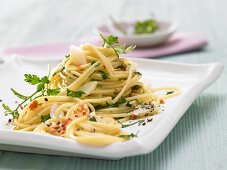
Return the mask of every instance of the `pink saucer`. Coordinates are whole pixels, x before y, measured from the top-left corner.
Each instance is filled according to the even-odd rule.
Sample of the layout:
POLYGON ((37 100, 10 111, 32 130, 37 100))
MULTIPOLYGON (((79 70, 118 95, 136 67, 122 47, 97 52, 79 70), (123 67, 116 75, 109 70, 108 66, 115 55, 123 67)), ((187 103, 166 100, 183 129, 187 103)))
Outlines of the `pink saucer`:
MULTIPOLYGON (((192 51, 200 49, 207 45, 207 43, 208 43, 206 39, 200 35, 195 33, 174 33, 167 41, 167 42, 159 46, 147 48, 138 48, 134 51, 129 54, 124 55, 127 57, 133 57, 152 58, 166 56, 180 53, 192 51)), ((82 40, 70 43, 61 43, 43 44, 39 45, 31 46, 16 48, 11 48, 7 49, 2 52, 2 55, 10 55, 14 54, 26 56, 31 57, 35 56, 33 57, 63 56, 68 53, 69 47, 72 44, 77 45, 77 46, 83 43, 88 43, 88 42, 96 45, 100 45, 101 43, 101 39, 96 39, 92 38, 88 40, 82 40)))

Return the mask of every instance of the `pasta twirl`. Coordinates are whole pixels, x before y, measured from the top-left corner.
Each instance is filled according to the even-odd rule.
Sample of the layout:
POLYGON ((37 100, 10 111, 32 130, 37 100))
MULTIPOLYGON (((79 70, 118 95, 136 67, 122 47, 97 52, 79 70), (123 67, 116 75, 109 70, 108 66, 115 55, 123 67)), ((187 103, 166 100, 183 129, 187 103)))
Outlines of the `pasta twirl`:
POLYGON ((127 59, 117 56, 114 48, 106 47, 99 47, 89 44, 84 44, 79 49, 71 45, 70 52, 61 62, 47 80, 37 78, 34 76, 26 76, 26 81, 35 84, 35 79, 39 83, 41 95, 34 97, 34 95, 28 99, 31 100, 13 120, 10 124, 14 125, 16 130, 31 131, 37 133, 46 133, 67 138, 73 139, 85 144, 100 145, 106 145, 118 142, 123 142, 137 135, 127 133, 122 130, 122 123, 129 120, 141 119, 147 116, 151 116, 159 113, 160 105, 164 103, 164 99, 171 98, 181 93, 177 88, 172 87, 148 88, 140 80, 143 75, 135 70, 137 64, 127 59), (159 93, 163 91, 169 94, 159 93))

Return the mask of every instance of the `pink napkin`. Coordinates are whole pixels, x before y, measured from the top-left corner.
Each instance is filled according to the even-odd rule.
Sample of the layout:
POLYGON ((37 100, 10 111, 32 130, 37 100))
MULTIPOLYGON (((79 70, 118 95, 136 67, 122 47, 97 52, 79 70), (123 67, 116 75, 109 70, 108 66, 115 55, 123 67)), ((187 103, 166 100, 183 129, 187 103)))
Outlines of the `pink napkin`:
MULTIPOLYGON (((138 48, 134 51, 129 54, 125 55, 127 57, 138 57, 151 58, 164 56, 187 52, 200 49, 205 46, 206 46, 208 42, 205 38, 198 34, 194 33, 176 33, 170 37, 167 41, 167 42, 159 46, 147 48, 138 48)), ((73 44, 75 45, 79 45, 82 43, 88 43, 88 42, 96 45, 100 45, 102 40, 98 39, 91 39, 89 40, 81 40, 76 42, 70 43, 61 43, 47 44, 32 46, 17 48, 13 48, 7 49, 3 51, 3 55, 7 55, 16 54, 26 56, 35 56, 39 57, 44 56, 42 57, 55 56, 63 56, 68 53, 69 45, 73 44)))

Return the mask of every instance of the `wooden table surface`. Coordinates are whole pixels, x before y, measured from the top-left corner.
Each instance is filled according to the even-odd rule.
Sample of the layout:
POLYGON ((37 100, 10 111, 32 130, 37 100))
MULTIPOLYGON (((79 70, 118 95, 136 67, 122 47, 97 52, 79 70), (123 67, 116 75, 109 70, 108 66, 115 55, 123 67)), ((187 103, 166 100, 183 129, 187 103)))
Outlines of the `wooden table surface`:
MULTIPOLYGON (((0 0, 0 50, 11 47, 17 47, 32 44, 38 44, 56 42, 66 42, 93 35, 92 29, 98 25, 107 21, 110 14, 118 19, 132 19, 150 16, 151 13, 155 13, 158 18, 179 22, 181 31, 194 32, 200 33, 208 39, 209 44, 206 50, 159 58, 161 60, 167 60, 190 63, 196 63, 219 62, 227 65, 227 0, 167 0, 117 0, 113 1, 101 0, 92 1, 84 0, 68 0, 64 1, 56 0, 22 0, 18 1, 10 0, 0 0)), ((76 169, 85 170, 89 169, 96 170, 111 170, 115 169, 122 170, 153 170, 157 169, 168 170, 227 170, 227 164, 227 72, 225 69, 222 75, 217 82, 207 89, 191 106, 173 130, 160 146, 152 153, 145 155, 127 158, 117 161, 100 160, 68 157, 18 153, 14 152, 0 151, 0 169, 76 169)))

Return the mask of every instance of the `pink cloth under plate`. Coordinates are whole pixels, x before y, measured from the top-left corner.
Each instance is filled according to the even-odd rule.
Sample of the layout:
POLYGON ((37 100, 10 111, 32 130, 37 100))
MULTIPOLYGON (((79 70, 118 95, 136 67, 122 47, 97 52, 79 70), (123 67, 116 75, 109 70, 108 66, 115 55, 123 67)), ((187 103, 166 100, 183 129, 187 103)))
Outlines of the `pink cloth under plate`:
MULTIPOLYGON (((208 44, 207 40, 202 36, 196 33, 175 33, 163 44, 159 46, 147 48, 138 48, 134 51, 129 54, 125 55, 127 57, 136 57, 151 58, 171 55, 186 52, 197 50, 202 48, 208 44)), ((63 55, 63 56, 68 53, 70 44, 76 45, 80 45, 82 43, 92 43, 96 45, 100 45, 101 43, 101 39, 96 39, 92 38, 88 40, 82 40, 70 43, 58 43, 46 44, 30 46, 17 48, 13 48, 7 49, 2 52, 2 55, 6 55, 6 56, 14 54, 33 57, 34 56, 41 57, 56 56, 63 55)))

